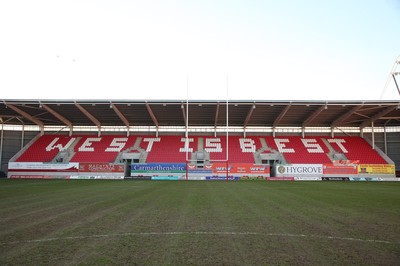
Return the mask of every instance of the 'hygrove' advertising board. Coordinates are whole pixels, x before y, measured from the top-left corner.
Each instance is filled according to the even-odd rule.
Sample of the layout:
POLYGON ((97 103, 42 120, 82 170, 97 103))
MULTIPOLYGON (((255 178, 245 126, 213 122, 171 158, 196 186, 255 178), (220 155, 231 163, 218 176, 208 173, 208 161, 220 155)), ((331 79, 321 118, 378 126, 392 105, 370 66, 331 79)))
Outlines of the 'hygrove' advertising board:
POLYGON ((322 164, 293 164, 291 165, 277 165, 276 168, 276 176, 306 176, 322 176, 323 174, 323 168, 322 164))

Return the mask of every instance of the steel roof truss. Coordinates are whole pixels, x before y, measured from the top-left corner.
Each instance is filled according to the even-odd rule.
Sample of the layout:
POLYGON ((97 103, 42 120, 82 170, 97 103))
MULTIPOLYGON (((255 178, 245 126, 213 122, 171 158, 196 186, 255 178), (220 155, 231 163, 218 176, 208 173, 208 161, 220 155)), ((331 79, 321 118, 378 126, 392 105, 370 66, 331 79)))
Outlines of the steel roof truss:
POLYGON ((44 123, 38 119, 34 117, 26 112, 20 109, 14 105, 10 104, 6 104, 6 106, 18 113, 27 119, 39 126, 41 130, 41 134, 45 133, 44 132, 44 123))
POLYGON ((303 122, 302 126, 303 128, 307 126, 323 111, 327 109, 327 106, 325 105, 320 106, 313 114, 312 114, 303 122))
POLYGON ((284 109, 275 120, 273 124, 273 126, 274 128, 278 126, 280 122, 283 118, 290 108, 291 107, 291 103, 284 108, 284 109))
POLYGON ((97 126, 99 130, 98 135, 100 135, 101 128, 101 124, 92 114, 87 111, 84 107, 77 103, 75 103, 75 106, 88 118, 97 126))
POLYGON ((347 119, 361 108, 362 108, 363 105, 357 105, 347 112, 341 116, 331 123, 331 127, 336 127, 340 125, 342 123, 347 119))
POLYGON ((153 122, 157 128, 159 128, 159 124, 156 117, 149 104, 148 103, 147 101, 146 103, 146 107, 149 113, 150 117, 151 117, 153 122))
POLYGON ((365 128, 367 126, 372 123, 376 121, 387 114, 396 109, 396 106, 391 106, 387 108, 386 108, 378 113, 374 115, 374 116, 369 119, 364 121, 360 126, 361 129, 365 128))

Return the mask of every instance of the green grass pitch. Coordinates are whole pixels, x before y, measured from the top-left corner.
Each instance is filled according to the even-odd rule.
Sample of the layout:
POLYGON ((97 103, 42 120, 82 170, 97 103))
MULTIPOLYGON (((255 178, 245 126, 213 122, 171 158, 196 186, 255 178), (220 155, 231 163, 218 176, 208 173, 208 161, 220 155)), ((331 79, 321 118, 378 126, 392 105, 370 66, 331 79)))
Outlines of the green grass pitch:
POLYGON ((400 182, 337 182, 219 181, 137 181, 65 180, 0 180, 0 265, 107 265, 111 264, 148 265, 355 265, 400 265, 400 182))

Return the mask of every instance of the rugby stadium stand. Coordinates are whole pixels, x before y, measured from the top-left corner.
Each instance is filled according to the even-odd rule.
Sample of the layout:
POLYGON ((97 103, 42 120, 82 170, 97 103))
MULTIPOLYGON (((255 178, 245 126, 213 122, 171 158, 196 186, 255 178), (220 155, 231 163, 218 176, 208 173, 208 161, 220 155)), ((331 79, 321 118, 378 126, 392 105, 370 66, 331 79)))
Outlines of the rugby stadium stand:
POLYGON ((399 169, 400 151, 400 101, 332 101, 233 101, 224 103, 219 101, 103 101, 4 100, 0 104, 0 120, 2 128, 0 139, 0 163, 2 171, 7 172, 8 177, 19 178, 120 178, 136 176, 140 178, 182 178, 186 170, 186 179, 190 170, 194 178, 219 179, 223 175, 236 174, 244 178, 274 178, 286 180, 295 180, 354 179, 376 180, 382 178, 386 181, 391 180, 399 169))
MULTIPOLYGON (((15 160, 19 162, 91 162, 115 163, 120 153, 127 153, 140 150, 145 151, 145 162, 175 162, 186 163, 186 152, 189 160, 206 161, 226 161, 226 136, 214 137, 190 137, 187 145, 184 136, 139 136, 107 135, 102 136, 80 135, 73 136, 57 135, 42 135, 15 160)), ((273 137, 269 136, 253 136, 249 137, 229 136, 228 146, 228 161, 236 163, 259 163, 256 157, 256 151, 266 151, 272 153, 279 154, 279 158, 290 164, 300 164, 331 163, 336 160, 350 160, 365 164, 384 164, 389 163, 366 141, 360 137, 342 137, 332 138, 328 136, 324 137, 312 137, 302 138, 298 136, 273 137)))

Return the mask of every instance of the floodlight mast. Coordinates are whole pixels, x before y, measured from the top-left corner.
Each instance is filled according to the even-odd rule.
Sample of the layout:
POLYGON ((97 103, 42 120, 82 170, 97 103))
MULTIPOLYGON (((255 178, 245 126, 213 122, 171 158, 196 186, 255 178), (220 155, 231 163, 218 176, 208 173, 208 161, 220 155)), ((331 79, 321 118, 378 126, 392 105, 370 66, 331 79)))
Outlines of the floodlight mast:
MULTIPOLYGON (((226 84, 226 160, 225 158, 226 166, 226 181, 230 180, 229 179, 229 121, 229 96, 228 89, 229 91, 228 79, 228 75, 227 73, 226 84)), ((186 117, 185 138, 186 160, 186 180, 188 180, 188 174, 189 176, 188 167, 189 159, 188 155, 189 147, 188 128, 189 118, 189 77, 187 74, 187 86, 186 113, 186 117)))
POLYGON ((397 82, 395 78, 395 75, 399 75, 399 72, 396 72, 396 69, 399 64, 400 66, 400 55, 399 55, 393 64, 391 71, 390 71, 384 87, 381 93, 380 100, 382 100, 383 96, 384 95, 386 91, 388 86, 389 86, 390 79, 393 78, 395 82, 397 90, 398 90, 400 96, 400 90, 398 86, 397 82))
POLYGON ((400 72, 393 72, 392 75, 394 81, 398 92, 399 94, 400 97, 400 92, 399 85, 398 84, 395 76, 400 75, 400 72))

